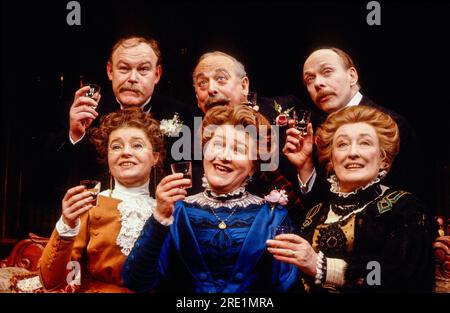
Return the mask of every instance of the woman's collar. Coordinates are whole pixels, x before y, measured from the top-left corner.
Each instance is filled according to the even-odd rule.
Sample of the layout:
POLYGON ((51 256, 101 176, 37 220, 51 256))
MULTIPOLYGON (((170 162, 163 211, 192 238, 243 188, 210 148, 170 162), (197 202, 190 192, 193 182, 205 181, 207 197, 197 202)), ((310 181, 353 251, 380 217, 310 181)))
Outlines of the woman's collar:
POLYGON ((383 177, 385 177, 387 173, 385 170, 382 170, 373 181, 362 187, 360 187, 351 192, 345 193, 347 192, 342 192, 340 191, 339 182, 337 176, 334 174, 330 176, 327 180, 331 183, 330 191, 340 197, 346 198, 352 195, 358 194, 356 193, 361 190, 365 190, 375 184, 379 183, 383 177))
POLYGON ((245 195, 245 184, 240 186, 234 190, 230 192, 226 193, 219 193, 212 190, 205 176, 203 176, 202 179, 202 186, 203 188, 204 186, 206 195, 211 198, 223 201, 240 198, 245 195))
POLYGON ((135 187, 127 187, 123 185, 116 179, 114 179, 115 183, 114 190, 114 192, 131 195, 141 195, 150 196, 149 189, 149 180, 146 181, 143 185, 135 187))

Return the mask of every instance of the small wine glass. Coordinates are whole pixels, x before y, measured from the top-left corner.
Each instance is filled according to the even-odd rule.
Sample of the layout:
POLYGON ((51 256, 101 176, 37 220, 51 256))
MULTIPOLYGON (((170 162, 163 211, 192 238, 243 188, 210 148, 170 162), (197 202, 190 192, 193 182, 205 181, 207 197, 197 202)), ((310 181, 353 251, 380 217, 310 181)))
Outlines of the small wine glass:
POLYGON ((87 83, 83 85, 85 86, 89 86, 90 87, 89 91, 86 92, 85 96, 88 97, 92 98, 93 100, 97 101, 99 97, 101 88, 100 85, 92 83, 87 83))
POLYGON ((85 186, 86 190, 91 192, 93 199, 92 203, 93 202, 96 206, 98 204, 97 201, 97 195, 99 194, 101 187, 101 182, 97 180, 81 180, 79 184, 85 186))
POLYGON ((274 240, 276 236, 282 234, 287 234, 292 233, 292 228, 290 226, 286 225, 280 225, 273 229, 273 235, 272 237, 274 240))
POLYGON ((294 127, 298 130, 300 131, 302 136, 306 136, 307 134, 307 126, 310 121, 311 113, 309 110, 294 110, 293 113, 294 127))
POLYGON ((246 97, 246 101, 243 103, 252 107, 257 106, 257 94, 258 93, 249 91, 246 97))
POLYGON ((183 178, 191 179, 190 180, 190 184, 184 186, 183 188, 187 189, 192 187, 192 165, 191 161, 182 161, 180 162, 172 163, 171 165, 171 169, 173 174, 178 173, 183 173, 183 178))

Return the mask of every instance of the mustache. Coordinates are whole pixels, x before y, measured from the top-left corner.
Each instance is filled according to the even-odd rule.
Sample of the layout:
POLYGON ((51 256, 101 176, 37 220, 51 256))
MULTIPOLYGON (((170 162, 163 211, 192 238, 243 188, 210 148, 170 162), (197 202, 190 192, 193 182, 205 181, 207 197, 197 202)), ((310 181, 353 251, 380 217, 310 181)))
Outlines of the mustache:
POLYGON ((335 93, 328 91, 319 91, 316 96, 316 100, 320 100, 319 99, 329 95, 333 95, 335 93))
POLYGON ((141 88, 139 88, 128 86, 124 86, 119 89, 120 92, 129 91, 137 93, 142 94, 143 92, 141 88))
POLYGON ((223 95, 217 95, 219 96, 212 97, 208 97, 205 103, 205 109, 208 110, 216 106, 223 105, 229 105, 230 101, 230 99, 223 95))

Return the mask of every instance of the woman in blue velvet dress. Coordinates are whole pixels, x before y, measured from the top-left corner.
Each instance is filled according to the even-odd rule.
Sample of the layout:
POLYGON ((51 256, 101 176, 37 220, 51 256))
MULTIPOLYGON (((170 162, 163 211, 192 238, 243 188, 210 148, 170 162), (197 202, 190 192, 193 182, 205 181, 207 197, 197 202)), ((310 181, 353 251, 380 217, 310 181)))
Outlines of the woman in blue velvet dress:
POLYGON ((275 292, 284 292, 293 288, 297 279, 298 269, 294 265, 274 260, 273 256, 267 251, 266 240, 271 238, 274 229, 281 224, 290 224, 286 209, 280 205, 269 204, 265 200, 247 192, 244 187, 257 168, 264 147, 270 146, 271 138, 264 132, 255 137, 256 132, 244 131, 244 127, 258 129, 260 125, 269 127, 268 121, 260 114, 247 106, 240 105, 232 107, 221 106, 210 109, 204 118, 202 128, 202 139, 204 146, 204 192, 188 197, 182 186, 191 183, 180 174, 175 174, 165 177, 158 186, 156 193, 157 204, 154 214, 147 222, 140 236, 125 263, 122 274, 125 285, 129 288, 138 292, 159 291, 178 291, 202 293, 275 292))

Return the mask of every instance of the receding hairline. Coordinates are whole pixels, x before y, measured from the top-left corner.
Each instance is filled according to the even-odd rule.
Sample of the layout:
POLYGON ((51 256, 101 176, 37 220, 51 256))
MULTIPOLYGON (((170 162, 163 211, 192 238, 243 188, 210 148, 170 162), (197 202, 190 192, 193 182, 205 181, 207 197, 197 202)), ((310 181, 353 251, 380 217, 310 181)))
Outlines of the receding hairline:
POLYGON ((108 62, 112 63, 113 56, 117 51, 120 47, 125 48, 130 48, 138 46, 141 44, 144 44, 150 47, 153 52, 156 56, 157 60, 156 62, 156 66, 161 64, 162 58, 161 52, 159 47, 159 43, 155 39, 151 38, 136 36, 129 37, 125 37, 118 40, 114 45, 111 50, 109 57, 108 62))
POLYGON ((194 83, 199 74, 196 71, 201 62, 210 57, 218 57, 218 56, 227 58, 228 59, 233 63, 236 76, 240 77, 238 78, 243 78, 247 76, 244 65, 235 58, 232 56, 226 53, 219 51, 213 51, 211 52, 207 52, 201 55, 197 62, 192 75, 194 83))

